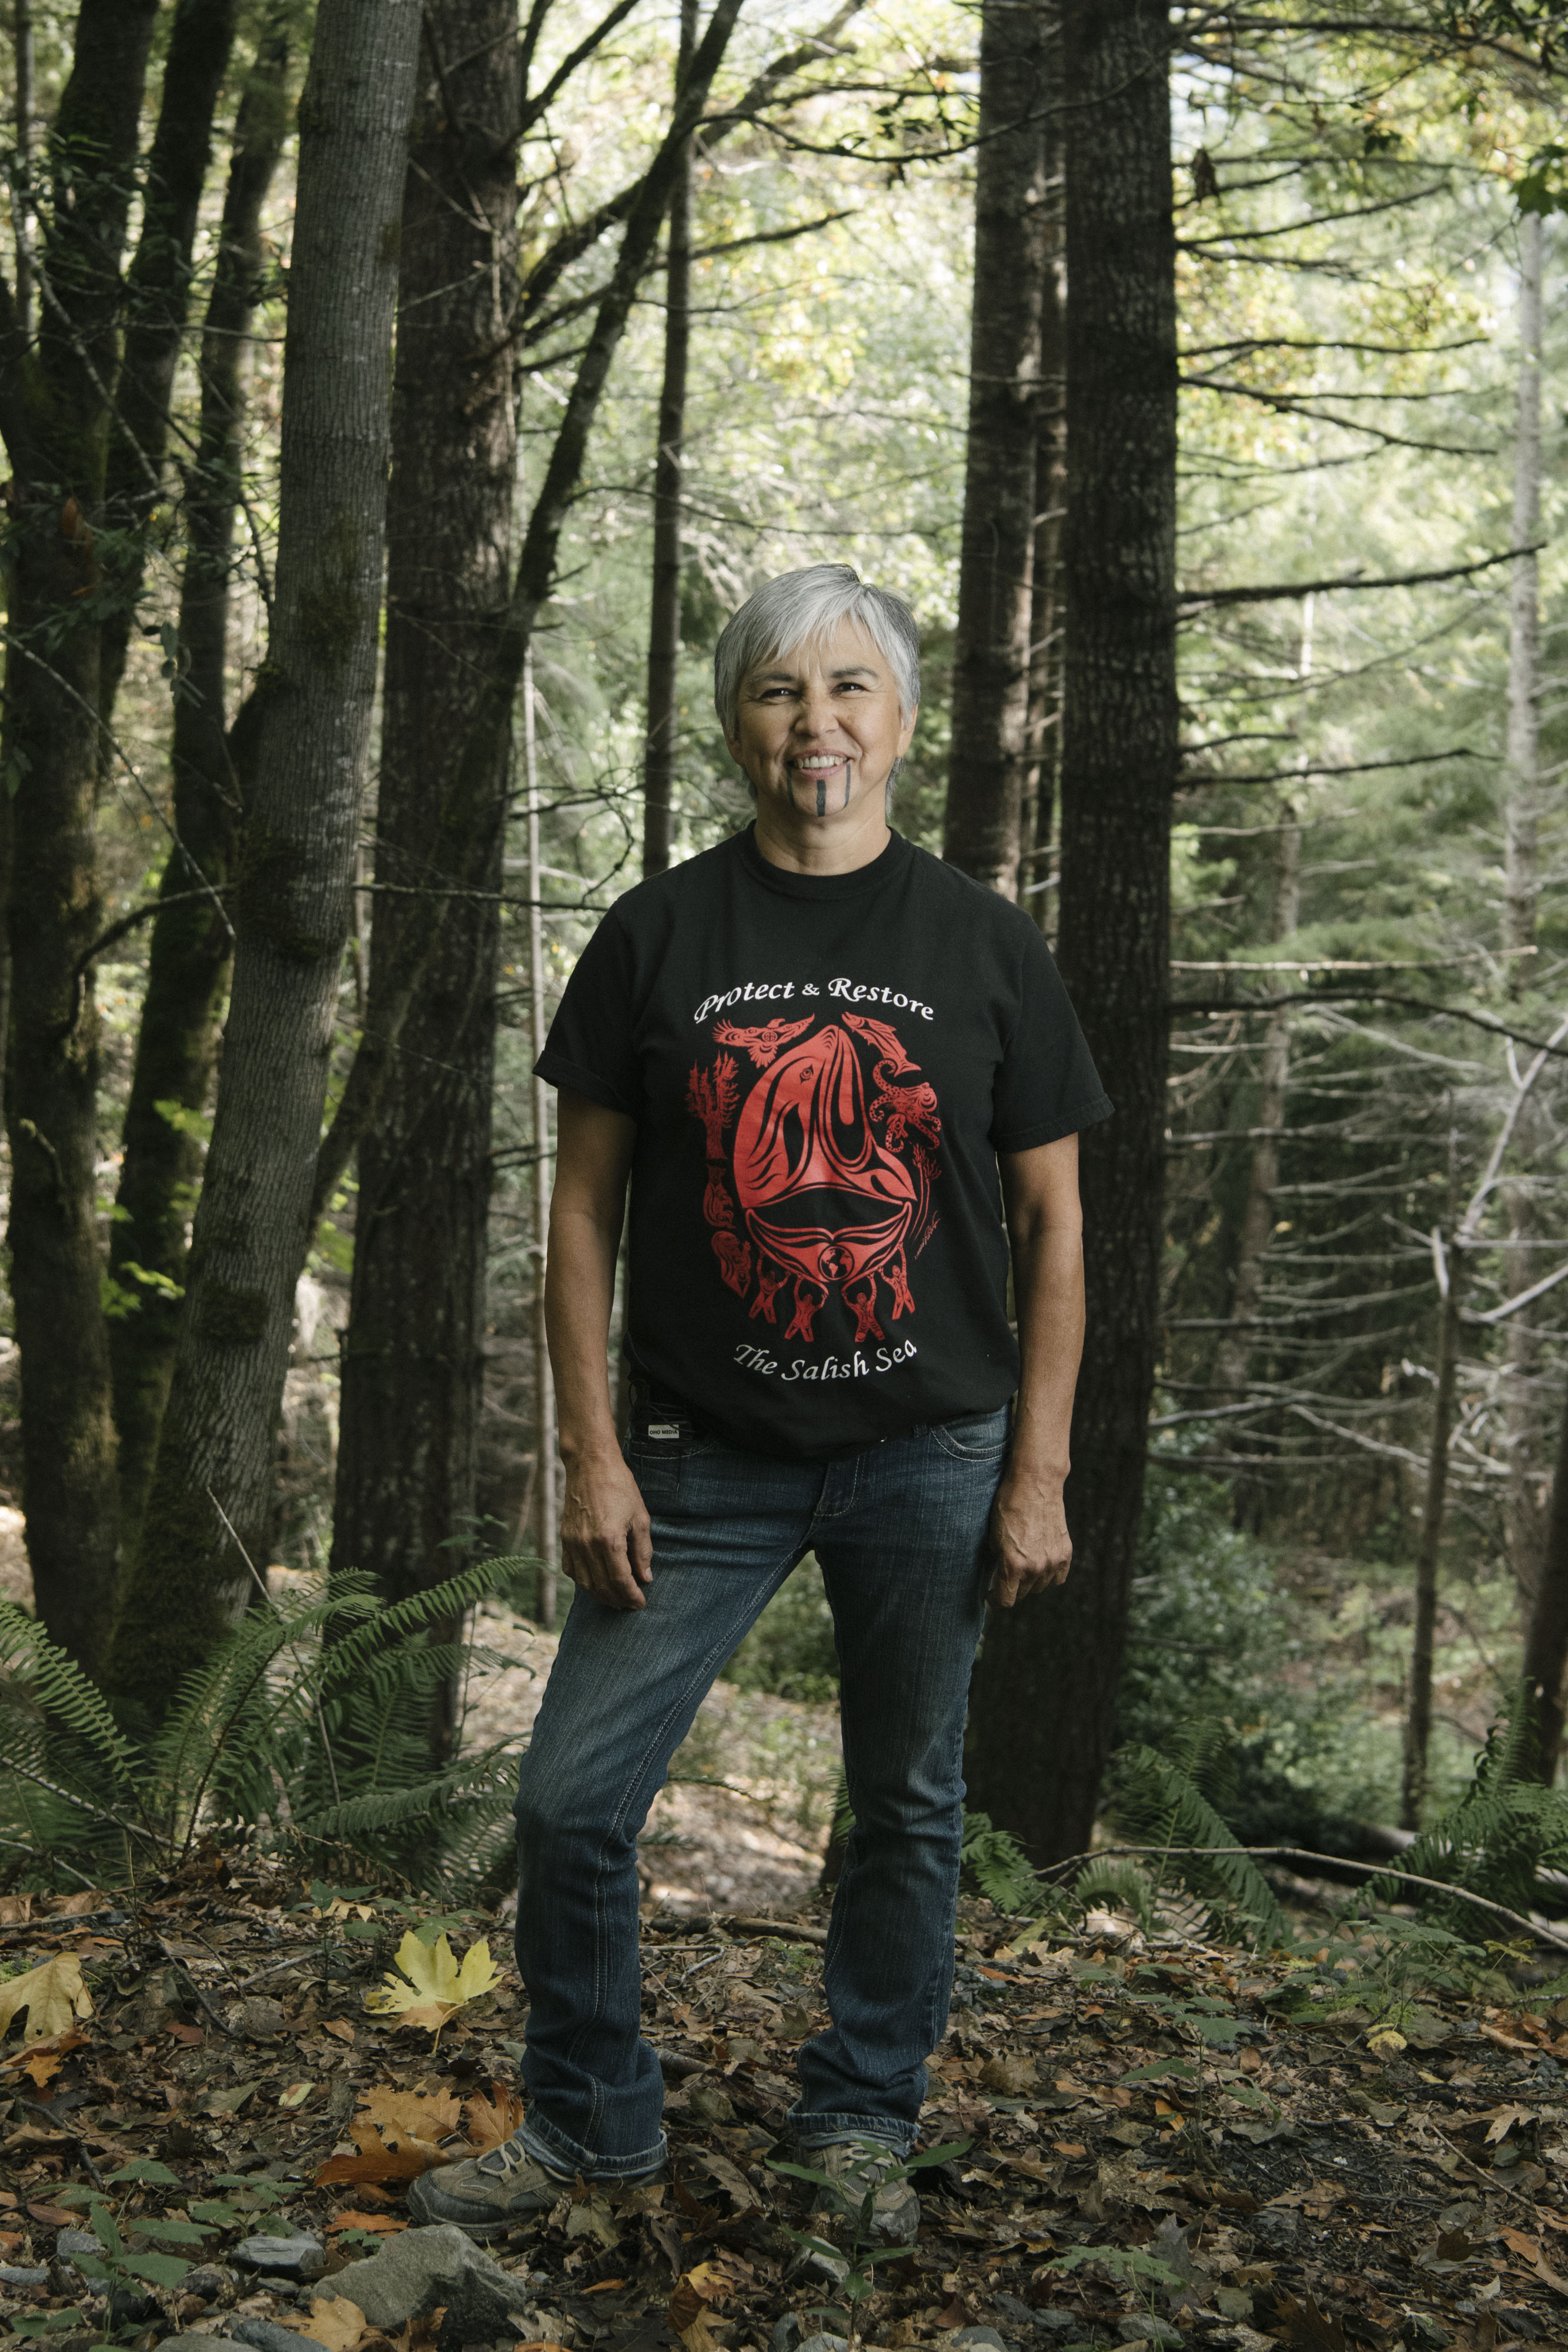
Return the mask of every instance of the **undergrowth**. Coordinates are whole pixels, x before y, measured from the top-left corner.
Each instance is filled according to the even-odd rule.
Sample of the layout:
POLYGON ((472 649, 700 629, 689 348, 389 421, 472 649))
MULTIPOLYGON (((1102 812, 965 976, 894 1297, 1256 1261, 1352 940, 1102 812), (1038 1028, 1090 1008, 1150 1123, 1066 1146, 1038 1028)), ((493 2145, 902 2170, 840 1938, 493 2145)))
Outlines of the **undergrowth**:
POLYGON ((476 1890, 510 1849, 513 1766, 498 1745, 459 1755, 443 1769, 431 1766, 429 1734, 444 1687, 488 1659, 472 1644, 438 1637, 517 1566, 509 1560, 486 1563, 395 1605, 382 1602, 369 1577, 351 1573, 246 1612, 212 1658, 187 1678, 158 1727, 141 1732, 119 1723, 101 1692, 26 1613, 0 1601, 0 1855, 11 1859, 5 1883, 126 1885, 176 1870, 207 1833, 298 1850, 302 1860, 387 1872, 424 1891, 476 1890))

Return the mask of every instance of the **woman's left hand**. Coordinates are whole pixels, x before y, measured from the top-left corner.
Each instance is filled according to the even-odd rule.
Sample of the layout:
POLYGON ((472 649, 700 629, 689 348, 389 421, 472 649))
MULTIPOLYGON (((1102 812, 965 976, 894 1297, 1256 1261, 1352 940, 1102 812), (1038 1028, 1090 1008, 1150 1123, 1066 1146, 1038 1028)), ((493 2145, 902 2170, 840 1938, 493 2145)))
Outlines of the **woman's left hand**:
POLYGON ((996 1563, 987 1598, 997 1606, 1011 1609, 1019 1599, 1064 1581, 1071 1566, 1072 1546, 1067 1525, 1061 1481, 1024 1476, 1014 1465, 1005 1474, 990 1517, 990 1538, 996 1563))

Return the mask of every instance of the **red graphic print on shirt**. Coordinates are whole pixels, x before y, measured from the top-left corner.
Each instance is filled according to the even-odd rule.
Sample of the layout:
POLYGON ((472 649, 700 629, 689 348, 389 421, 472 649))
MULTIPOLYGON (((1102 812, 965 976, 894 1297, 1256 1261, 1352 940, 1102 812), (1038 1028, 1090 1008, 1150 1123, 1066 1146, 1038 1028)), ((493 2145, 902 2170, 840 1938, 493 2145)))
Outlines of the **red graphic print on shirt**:
POLYGON ((936 1097, 889 1023, 847 1013, 810 1034, 817 1015, 755 1026, 713 1024, 716 1045, 739 1049, 752 1066, 745 1073, 735 1053, 720 1050, 708 1068, 693 1066, 687 1087, 687 1108, 704 1127, 706 1167, 704 1209, 723 1279, 742 1298, 750 1294, 750 1315, 775 1323, 778 1293, 792 1280, 795 1308, 785 1336, 811 1341, 815 1316, 836 1287, 854 1317, 856 1343, 884 1336, 877 1316, 879 1277, 890 1293, 892 1319, 915 1310, 907 1270, 937 1223, 930 1204, 942 1132, 936 1097))

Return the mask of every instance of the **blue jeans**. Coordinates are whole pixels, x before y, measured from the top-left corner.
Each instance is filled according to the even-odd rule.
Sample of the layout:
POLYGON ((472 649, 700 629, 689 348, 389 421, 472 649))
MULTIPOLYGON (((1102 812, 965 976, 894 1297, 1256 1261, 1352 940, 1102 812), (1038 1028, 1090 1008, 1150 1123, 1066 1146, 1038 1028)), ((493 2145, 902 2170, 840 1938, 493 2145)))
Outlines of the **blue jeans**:
POLYGON ((625 1454, 652 1517, 653 1578, 644 1611, 617 1612, 576 1592, 519 1777, 517 1961, 530 2000, 523 2074, 530 2102, 523 2137, 533 2156, 560 2170, 626 2178, 664 2159, 659 2059, 642 2036, 635 1837, 708 1688, 766 1604, 806 1554, 816 1553, 834 1617, 847 1785, 855 1822, 831 1912, 824 1967, 831 2026, 799 2051, 800 2096, 789 2120, 804 2147, 864 2135, 906 2153, 915 2140, 929 2054, 946 2030, 962 1817, 961 1753, 969 1677, 984 1616, 989 1516, 1009 1444, 1007 1409, 915 1432, 839 1461, 789 1463, 739 1451, 682 1425, 680 1441, 631 1437, 625 1454))

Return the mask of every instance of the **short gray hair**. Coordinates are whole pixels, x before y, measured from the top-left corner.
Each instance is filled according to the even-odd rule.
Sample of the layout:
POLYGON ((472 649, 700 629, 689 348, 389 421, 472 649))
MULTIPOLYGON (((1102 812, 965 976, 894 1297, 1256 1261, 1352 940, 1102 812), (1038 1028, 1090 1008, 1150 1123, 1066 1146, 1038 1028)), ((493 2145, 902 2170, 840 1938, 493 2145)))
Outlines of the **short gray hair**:
POLYGON ((893 668, 902 715, 907 719, 918 705, 920 694, 919 634, 914 614, 903 598, 862 581, 849 564, 821 563, 777 576, 764 583, 735 613, 719 636, 715 654, 715 704, 727 738, 736 733, 741 686, 748 671, 772 656, 787 656, 848 619, 857 625, 893 668))

